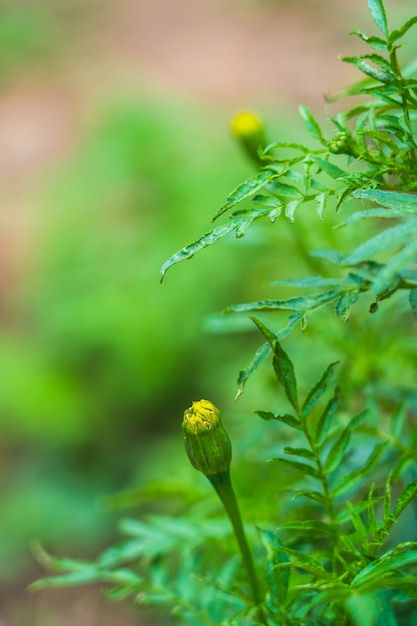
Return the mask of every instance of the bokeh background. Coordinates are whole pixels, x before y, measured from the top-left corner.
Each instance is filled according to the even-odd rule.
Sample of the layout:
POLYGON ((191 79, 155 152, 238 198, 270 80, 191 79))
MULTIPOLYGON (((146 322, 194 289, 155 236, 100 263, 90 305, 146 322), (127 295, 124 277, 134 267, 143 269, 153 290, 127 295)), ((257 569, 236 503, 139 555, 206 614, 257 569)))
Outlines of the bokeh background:
MULTIPOLYGON (((347 34, 355 28, 374 33, 364 0, 90 0, 1 0, 0 15, 0 626, 114 626, 154 623, 151 616, 138 617, 131 604, 110 605, 96 588, 28 593, 26 586, 44 573, 31 554, 31 542, 38 539, 50 552, 88 558, 114 540, 120 511, 105 504, 109 495, 173 475, 181 479, 184 460, 179 425, 183 411, 192 400, 207 396, 232 415, 253 410, 266 393, 260 381, 251 382, 238 404, 233 404, 238 370, 247 364, 258 339, 247 332, 222 333, 214 315, 229 303, 257 298, 268 266, 255 237, 227 241, 170 270, 161 287, 158 270, 168 256, 209 228, 210 219, 232 189, 253 171, 229 132, 229 120, 238 109, 254 109, 263 116, 271 139, 297 140, 305 135, 296 107, 303 103, 324 120, 323 94, 340 89, 357 78, 356 71, 337 57, 364 52, 363 44, 347 34)), ((387 10, 395 26, 412 13, 413 0, 387 0, 387 10)), ((277 266, 282 275, 297 274, 296 258, 279 256, 277 266)), ((410 54, 417 49, 410 41, 410 54)))

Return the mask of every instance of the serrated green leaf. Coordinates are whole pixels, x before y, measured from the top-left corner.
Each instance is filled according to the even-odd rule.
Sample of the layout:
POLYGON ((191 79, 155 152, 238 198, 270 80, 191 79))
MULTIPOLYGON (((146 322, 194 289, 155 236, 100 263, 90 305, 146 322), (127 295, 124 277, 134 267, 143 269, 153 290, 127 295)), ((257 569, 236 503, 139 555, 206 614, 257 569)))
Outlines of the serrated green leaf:
POLYGON ((383 206, 401 211, 403 208, 406 212, 403 214, 406 215, 410 212, 417 212, 417 195, 408 193, 385 191, 378 189, 360 189, 353 192, 353 196, 357 198, 366 199, 377 203, 383 206))
POLYGON ((384 507, 384 524, 391 523, 391 489, 392 471, 388 476, 385 484, 384 507))
POLYGON ((303 120, 310 135, 321 143, 325 143, 325 141, 318 123, 313 116, 309 110, 303 106, 299 106, 299 112, 303 120))
POLYGON ((345 321, 347 321, 350 315, 351 310, 353 305, 355 304, 359 297, 359 291, 347 291, 340 297, 336 304, 335 311, 338 317, 339 317, 345 321))
POLYGON ((295 456, 299 456, 306 459, 310 460, 314 460, 316 459, 316 455, 310 450, 306 448, 300 447, 295 447, 285 446, 283 451, 287 454, 295 456))
POLYGON ((406 485, 398 499, 394 509, 393 515, 397 518, 405 509, 417 496, 417 478, 406 485))
POLYGON ((306 398, 301 411, 303 417, 306 417, 310 413, 317 403, 320 398, 326 390, 328 385, 334 374, 335 369, 339 362, 337 361, 332 363, 327 367, 322 376, 319 380, 310 390, 306 398))
POLYGON ((275 194, 280 198, 283 198, 300 202, 304 199, 304 195, 295 187, 286 183, 276 180, 268 186, 268 190, 275 194))
POLYGON ((386 15, 383 0, 368 0, 368 8, 371 14, 373 20, 376 25, 388 39, 389 34, 386 15))
POLYGON ((389 40, 390 44, 394 43, 394 42, 403 37, 412 26, 417 23, 417 16, 415 16, 410 19, 401 27, 397 30, 392 31, 391 36, 390 34, 389 40))
POLYGON ((287 596, 289 581, 289 570, 278 566, 288 562, 288 558, 284 550, 282 550, 283 546, 276 532, 259 528, 258 529, 261 535, 262 541, 266 550, 266 570, 265 575, 272 597, 272 602, 279 606, 283 606, 287 596))
POLYGON ((363 219, 374 218, 391 219, 395 219, 409 215, 417 213, 417 208, 409 210, 405 208, 401 209, 376 208, 361 211, 357 211, 357 212, 353 214, 343 222, 337 225, 337 229, 351 224, 363 219))
POLYGON ((267 460, 270 462, 276 462, 288 466, 314 478, 320 479, 320 475, 319 471, 315 468, 308 464, 280 457, 275 457, 267 460))
POLYGON ((226 202, 213 217, 211 221, 214 221, 224 213, 245 199, 250 197, 265 186, 270 181, 277 177, 277 173, 268 169, 262 171, 255 176, 250 178, 240 185, 227 197, 226 202))
POLYGON ((367 260, 373 256, 384 250, 394 246, 398 246, 404 243, 412 237, 417 228, 417 219, 410 222, 402 223, 387 229, 378 234, 356 248, 351 254, 344 257, 343 262, 344 265, 355 265, 367 260))
POLYGON ((186 259, 190 259, 197 252, 211 245, 221 238, 227 235, 237 227, 237 222, 232 221, 210 231, 191 244, 182 248, 182 249, 177 252, 164 263, 161 269, 161 283, 167 270, 173 265, 186 259))
POLYGON ((341 291, 329 291, 323 293, 300 297, 289 298, 284 300, 274 300, 270 299, 254 302, 232 305, 225 309, 223 313, 238 312, 266 311, 283 310, 306 313, 310 310, 316 309, 336 301, 341 295, 341 291))

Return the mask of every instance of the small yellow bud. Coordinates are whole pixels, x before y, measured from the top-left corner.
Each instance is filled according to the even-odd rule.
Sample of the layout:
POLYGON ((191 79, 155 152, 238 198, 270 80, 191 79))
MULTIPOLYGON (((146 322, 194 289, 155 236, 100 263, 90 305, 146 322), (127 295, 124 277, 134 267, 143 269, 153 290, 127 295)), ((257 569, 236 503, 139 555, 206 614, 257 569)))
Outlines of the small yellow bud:
POLYGON ((185 411, 182 426, 186 451, 193 466, 207 476, 211 476, 229 471, 232 454, 230 440, 221 420, 219 411, 212 403, 206 400, 201 400, 193 403, 191 407, 185 411))
POLYGON ((258 148, 260 147, 264 148, 267 143, 264 128, 261 119, 252 112, 250 111, 241 111, 235 115, 231 122, 231 128, 232 132, 244 148, 250 157, 255 160, 258 164, 261 163, 258 153, 258 148))

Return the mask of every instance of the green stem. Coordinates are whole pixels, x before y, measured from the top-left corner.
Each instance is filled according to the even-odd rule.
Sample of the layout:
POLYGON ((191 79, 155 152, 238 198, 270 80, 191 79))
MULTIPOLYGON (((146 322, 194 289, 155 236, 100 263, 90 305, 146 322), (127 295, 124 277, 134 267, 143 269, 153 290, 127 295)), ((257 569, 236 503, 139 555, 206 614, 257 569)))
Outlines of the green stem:
POLYGON ((255 605, 259 605, 261 601, 252 557, 243 527, 242 520, 231 481, 230 472, 226 471, 218 474, 207 476, 218 495, 231 522, 248 576, 253 600, 255 605))

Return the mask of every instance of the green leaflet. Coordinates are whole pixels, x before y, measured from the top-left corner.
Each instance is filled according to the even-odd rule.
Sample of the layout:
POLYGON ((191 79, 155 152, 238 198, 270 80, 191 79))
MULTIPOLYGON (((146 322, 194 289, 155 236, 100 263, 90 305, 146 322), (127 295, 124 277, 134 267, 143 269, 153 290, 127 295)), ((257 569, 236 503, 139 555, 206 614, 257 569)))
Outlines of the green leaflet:
POLYGON ((308 464, 280 457, 274 457, 267 460, 270 462, 276 462, 293 468, 301 472, 317 479, 320 479, 320 475, 319 471, 315 468, 308 464))
POLYGON ((297 418, 290 414, 277 415, 271 412, 259 410, 256 410, 253 412, 266 421, 275 420, 284 423, 289 426, 299 431, 303 431, 303 427, 301 422, 297 418))
POLYGON ((373 36, 369 36, 359 30, 354 30, 349 34, 354 34, 361 38, 361 39, 371 47, 377 50, 381 50, 386 51, 388 50, 388 46, 387 42, 383 39, 379 37, 373 36))
POLYGON ((316 456, 310 449, 299 447, 296 448, 288 446, 284 446, 284 452, 289 455, 299 456, 308 460, 315 460, 316 456))
POLYGON ((345 321, 347 321, 350 315, 351 310, 353 305, 355 304, 359 297, 359 291, 358 290, 354 291, 349 291, 344 293, 339 299, 336 304, 335 310, 338 317, 339 317, 345 321))
POLYGON ((371 14, 373 20, 376 25, 388 39, 389 34, 386 15, 384 5, 382 0, 368 0, 368 8, 371 14))
POLYGON ((340 401, 340 395, 339 390, 340 389, 336 388, 335 392, 331 399, 328 402, 324 410, 321 414, 319 418, 317 423, 315 437, 318 444, 320 446, 325 442, 330 426, 331 421, 339 407, 340 401))
POLYGON ((397 273, 407 264, 416 260, 417 256, 417 238, 412 240, 378 272, 372 285, 372 292, 376 295, 381 294, 390 287, 397 277, 397 273))
POLYGON ((325 465, 326 471, 330 472, 337 468, 343 457, 349 442, 350 436, 354 428, 355 428, 362 422, 368 411, 363 411, 355 416, 340 433, 330 449, 326 458, 325 465))
POLYGON ((325 143, 325 141, 318 123, 313 116, 309 110, 303 106, 299 106, 299 112, 305 123, 307 129, 310 135, 315 139, 322 143, 325 143))
POLYGON ((270 343, 273 351, 273 365, 275 373, 279 382, 284 388, 287 398, 298 414, 298 404, 296 380, 293 365, 286 352, 284 351, 275 335, 256 318, 252 318, 255 323, 261 332, 270 343))
POLYGON ((335 369, 339 362, 338 361, 332 363, 327 367, 319 381, 311 388, 305 400, 301 410, 302 416, 305 418, 312 410, 315 406, 322 395, 326 390, 329 383, 334 374, 335 369))
POLYGON ((387 229, 378 234, 356 248, 351 254, 344 257, 343 262, 344 265, 355 265, 367 260, 376 254, 384 250, 394 246, 398 246, 404 243, 411 237, 417 229, 417 218, 406 223, 402 223, 387 229))
POLYGON ((191 244, 184 247, 173 255, 173 256, 164 263, 161 269, 161 283, 167 270, 173 265, 191 257, 197 252, 205 248, 214 243, 221 238, 227 235, 235 229, 238 224, 232 221, 210 231, 191 244))
POLYGON ((394 509, 393 515, 397 518, 401 514, 410 503, 414 500, 417 495, 417 479, 416 479, 407 484, 399 497, 394 509))
POLYGON ((392 44, 399 39, 403 37, 412 26, 417 23, 417 16, 415 16, 410 19, 401 27, 397 30, 392 31, 390 35, 389 40, 390 44, 392 44))
POLYGON ((226 202, 213 217, 211 221, 214 221, 224 213, 246 198, 248 198, 264 187, 270 181, 277 177, 277 173, 267 169, 262 171, 254 177, 250 178, 240 185, 227 197, 226 202))
POLYGON ((363 189, 353 192, 353 196, 357 198, 370 200, 386 207, 400 211, 404 209, 405 213, 399 213, 399 215, 408 215, 406 214, 417 212, 417 195, 413 194, 388 191, 384 191, 379 189, 363 189))
POLYGON ((324 293, 301 297, 296 297, 283 300, 274 300, 270 299, 255 302, 232 305, 228 307, 224 310, 225 313, 234 312, 270 311, 277 310, 286 310, 298 312, 304 312, 324 306, 338 299, 341 295, 339 291, 329 291, 324 293))
POLYGON ((333 577, 325 568, 318 559, 308 554, 283 545, 277 545, 276 550, 282 553, 291 559, 289 562, 291 566, 300 568, 311 574, 318 579, 331 580, 333 577))
POLYGON ((365 55, 357 57, 355 56, 352 57, 348 56, 341 59, 343 61, 354 65, 355 67, 368 76, 384 84, 390 84, 395 80, 395 76, 388 62, 384 58, 377 55, 365 55), (369 61, 383 68, 382 70, 376 69, 369 61))
POLYGON ((316 533, 332 535, 335 533, 334 528, 327 523, 315 520, 296 520, 284 523, 279 526, 280 529, 291 530, 297 530, 304 531, 315 534, 316 533))
MULTIPOLYGON (((244 369, 239 372, 238 381, 238 390, 236 395, 236 399, 243 393, 245 385, 248 379, 256 370, 260 364, 271 352, 271 345, 269 341, 260 346, 257 350, 250 364, 244 369)), ((278 331, 275 335, 276 338, 280 340, 287 336, 293 329, 299 321, 303 318, 303 314, 301 313, 289 316, 288 325, 278 331)), ((251 317, 249 318, 256 324, 255 318, 251 317)))

